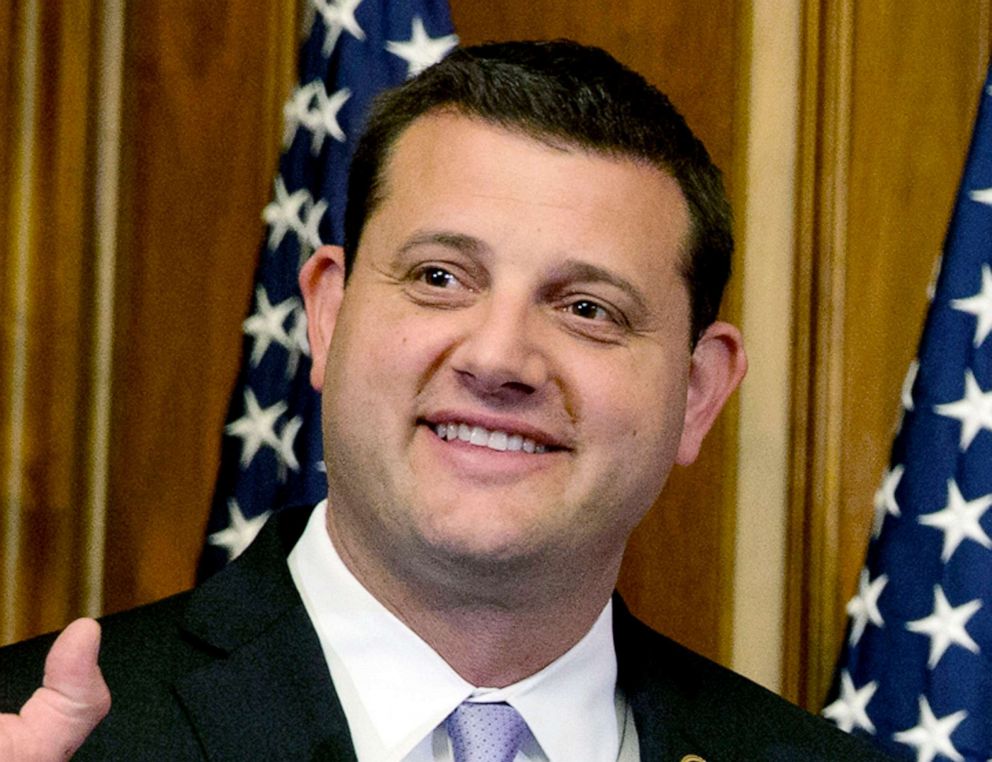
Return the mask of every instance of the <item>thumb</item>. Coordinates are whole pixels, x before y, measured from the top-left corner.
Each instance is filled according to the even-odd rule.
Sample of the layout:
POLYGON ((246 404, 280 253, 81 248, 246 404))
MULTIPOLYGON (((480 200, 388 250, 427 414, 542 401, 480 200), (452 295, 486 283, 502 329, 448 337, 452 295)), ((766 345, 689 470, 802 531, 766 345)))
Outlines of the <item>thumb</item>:
POLYGON ((52 759, 66 759, 76 750, 110 709, 110 694, 97 663, 100 641, 100 625, 92 619, 79 619, 70 624, 55 641, 46 659, 43 685, 22 708, 20 716, 39 745, 50 751, 52 759))

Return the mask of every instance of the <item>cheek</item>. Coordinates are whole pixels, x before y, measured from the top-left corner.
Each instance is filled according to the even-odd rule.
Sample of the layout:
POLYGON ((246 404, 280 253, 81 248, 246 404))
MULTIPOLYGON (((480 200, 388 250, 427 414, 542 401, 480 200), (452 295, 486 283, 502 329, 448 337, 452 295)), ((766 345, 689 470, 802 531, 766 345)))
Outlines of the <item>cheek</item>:
POLYGON ((589 441, 595 443, 600 455, 630 479, 641 478, 650 490, 656 484, 660 486, 674 461, 683 428, 687 386, 678 372, 664 366, 649 370, 647 363, 633 363, 624 373, 615 368, 606 377, 606 382, 598 385, 589 385, 582 399, 582 415, 589 441))
POLYGON ((335 376, 372 377, 391 374, 403 363, 403 354, 414 335, 409 326, 390 311, 390 302, 372 293, 356 292, 340 314, 334 335, 331 342, 328 360, 328 373, 335 376), (377 300, 380 309, 373 311, 366 309, 365 305, 377 300))
POLYGON ((325 392, 339 395, 338 413, 352 415, 360 411, 371 424, 391 429, 396 426, 405 427, 416 406, 417 399, 441 365, 451 341, 443 326, 412 317, 408 312, 396 318, 387 311, 381 310, 374 315, 369 314, 348 316, 343 325, 344 332, 332 342, 328 362, 327 377, 332 380, 325 386, 325 392), (334 383, 339 385, 336 391, 331 388, 334 383))
POLYGON ((586 417, 595 420, 601 426, 611 428, 615 435, 631 443, 646 443, 664 437, 675 426, 680 427, 685 408, 687 385, 678 370, 660 362, 651 362, 632 358, 629 362, 612 364, 597 376, 586 373, 582 398, 586 417))

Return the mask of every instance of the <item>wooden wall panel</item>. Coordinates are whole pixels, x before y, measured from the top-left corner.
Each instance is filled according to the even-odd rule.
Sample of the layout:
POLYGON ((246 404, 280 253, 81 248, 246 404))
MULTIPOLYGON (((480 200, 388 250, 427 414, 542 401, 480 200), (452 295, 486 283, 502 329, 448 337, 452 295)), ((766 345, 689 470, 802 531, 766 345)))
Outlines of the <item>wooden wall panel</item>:
POLYGON ((98 248, 108 185, 120 184, 119 228, 111 442, 105 610, 127 607, 185 588, 191 583, 205 524, 226 403, 239 358, 240 331, 262 228, 260 213, 268 195, 281 131, 281 106, 295 73, 296 6, 288 2, 128 3, 122 71, 126 113, 121 139, 122 174, 113 177, 102 140, 113 114, 117 52, 110 31, 123 16, 120 3, 20 0, 0 6, 0 277, 0 472, 3 502, 0 642, 55 628, 99 604, 100 569, 89 563, 103 524, 89 512, 89 495, 102 473, 94 445, 96 427, 94 369, 107 359, 97 352, 98 248))
MULTIPOLYGON (((0 4, 0 30, 6 30, 0 37, 0 112, 6 116, 0 122, 0 401, 12 399, 12 373, 7 368, 11 367, 15 336, 13 319, 16 299, 13 275, 16 257, 15 248, 17 244, 13 218, 17 210, 17 195, 15 182, 20 126, 19 60, 21 55, 21 10, 19 0, 0 4)), ((0 498, 3 502, 0 513, 0 616, 7 620, 15 617, 16 605, 11 599, 19 578, 17 554, 10 555, 10 549, 16 541, 10 535, 14 520, 7 515, 15 499, 10 486, 13 465, 9 445, 12 423, 12 412, 9 404, 0 404, 0 498)), ((0 633, 0 643, 12 637, 17 628, 12 623, 0 633)))
POLYGON ((811 708, 820 707, 830 681, 846 623, 845 606, 855 590, 871 525, 874 495, 886 467, 905 373, 915 352, 927 300, 926 291, 943 238, 966 151, 990 49, 990 3, 985 0, 936 5, 920 0, 906 0, 896 3, 810 2, 808 9, 804 129, 804 198, 799 246, 799 280, 795 500, 791 538, 790 639, 801 646, 787 660, 787 693, 811 708))
POLYGON ((223 419, 240 356, 241 330, 263 227, 260 215, 270 193, 281 136, 281 108, 295 78, 296 16, 294 5, 280 0, 231 0, 227 2, 145 0, 127 4, 124 76, 125 87, 113 411, 105 600, 108 611, 161 597, 191 585, 201 544, 218 460, 223 419))
MULTIPOLYGON (((4 34, 0 34, 0 113, 7 115, 0 125, 0 283, 6 283, 6 268, 9 260, 10 238, 13 229, 9 221, 14 153, 16 142, 16 121, 12 118, 18 111, 15 73, 18 8, 18 0, 0 4, 0 29, 9 30, 4 34)), ((0 393, 3 389, 4 374, 0 374, 0 393)), ((0 411, 0 430, 3 430, 3 413, 0 411)))
MULTIPOLYGON (((644 75, 672 98, 728 176, 734 163, 735 115, 738 86, 740 4, 730 1, 657 3, 641 0, 610 3, 551 0, 501 0, 485 3, 468 0, 452 0, 452 11, 457 31, 465 44, 498 39, 568 37, 604 48, 644 75)), ((621 589, 631 607, 650 624, 703 653, 725 660, 729 659, 730 599, 733 570, 732 548, 734 484, 736 464, 734 412, 725 413, 707 441, 698 463, 688 469, 674 472, 664 496, 642 523, 631 540, 621 577, 621 589)), ((732 320, 736 313, 731 292, 727 312, 732 320)))
MULTIPOLYGON (((19 22, 19 0, 0 4, 0 29, 9 30, 4 34, 0 34, 0 113, 7 115, 0 122, 0 318, 7 317, 10 285, 12 281, 10 274, 14 229, 10 219, 13 213, 14 195, 13 175, 15 170, 15 154, 18 144, 18 127, 15 115, 19 114, 16 70, 19 51, 17 45, 19 22)), ((5 367, 9 361, 9 321, 0 319, 0 367, 5 367)), ((10 394, 8 373, 0 372, 0 399, 9 399, 10 394)), ((0 432, 8 431, 9 422, 7 406, 0 405, 0 432)), ((0 468, 0 479, 6 479, 6 468, 0 468)))
POLYGON ((21 562, 13 579, 4 580, 9 609, 2 628, 7 639, 59 626, 78 611, 81 588, 76 560, 82 551, 80 497, 85 479, 79 435, 86 423, 88 283, 90 181, 86 166, 92 127, 89 110, 93 87, 91 51, 96 47, 96 13, 92 4, 40 4, 30 24, 24 3, 18 9, 18 59, 14 69, 19 90, 8 113, 17 133, 6 145, 4 167, 11 177, 5 273, 4 338, 5 410, 21 412, 5 418, 3 428, 4 508, 18 520, 7 527, 8 550, 21 562), (14 367, 21 365, 15 345, 22 346, 26 383, 22 384, 14 367), (20 217, 20 208, 30 208, 27 222, 20 217), (20 161, 24 148, 30 149, 30 161, 20 161), (26 30, 35 23, 36 37, 26 30))
POLYGON ((90 54, 96 46, 95 9, 83 3, 60 5, 42 3, 41 21, 43 64, 39 73, 46 86, 39 91, 35 162, 36 173, 30 282, 32 307, 28 331, 31 338, 29 358, 24 505, 26 509, 22 552, 30 561, 20 589, 27 627, 56 625, 79 604, 78 570, 64 560, 74 557, 79 550, 82 479, 80 433, 86 426, 87 360, 89 306, 85 297, 90 270, 87 264, 91 250, 87 215, 91 185, 87 170, 87 146, 93 135, 88 113, 93 87, 90 54))

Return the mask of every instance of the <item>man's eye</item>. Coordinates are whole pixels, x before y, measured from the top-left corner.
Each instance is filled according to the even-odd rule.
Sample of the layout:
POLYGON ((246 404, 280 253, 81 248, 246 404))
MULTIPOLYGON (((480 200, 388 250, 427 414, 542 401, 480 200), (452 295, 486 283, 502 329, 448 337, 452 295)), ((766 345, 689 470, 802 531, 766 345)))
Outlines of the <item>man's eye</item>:
POLYGON ((438 267, 432 266, 423 268, 419 275, 420 279, 427 285, 438 288, 448 288, 458 285, 458 281, 456 277, 445 269, 438 267))
POLYGON ((598 321, 613 320, 612 315, 605 308, 593 301, 586 299, 580 299, 566 306, 566 311, 572 314, 585 319, 598 321))

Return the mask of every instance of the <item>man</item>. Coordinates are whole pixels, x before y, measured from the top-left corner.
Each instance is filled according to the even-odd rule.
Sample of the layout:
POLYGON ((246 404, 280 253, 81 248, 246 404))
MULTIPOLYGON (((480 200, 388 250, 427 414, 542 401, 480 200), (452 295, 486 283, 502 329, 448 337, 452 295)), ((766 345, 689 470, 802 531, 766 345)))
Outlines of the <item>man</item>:
MULTIPOLYGON (((192 593, 106 619, 100 661, 114 705, 79 752, 88 758, 448 760, 873 759, 874 751, 754 685, 683 649, 636 622, 612 594, 627 537, 661 490, 672 464, 691 462, 715 417, 745 372, 745 357, 737 329, 714 319, 729 270, 730 217, 717 170, 667 99, 601 51, 562 42, 501 44, 460 51, 378 102, 351 168, 345 246, 319 249, 301 272, 313 357, 312 384, 322 390, 329 501, 310 512, 287 512, 272 520, 244 556, 192 593), (472 757, 477 745, 504 744, 498 756, 472 757)), ((92 622, 70 627, 51 654, 46 687, 7 732, 31 735, 33 717, 70 698, 78 720, 57 742, 68 749, 81 740, 106 707, 92 622)), ((7 649, 0 658, 1 704, 16 710, 39 681, 47 639, 7 649)), ((72 724, 46 717, 46 728, 72 724)))

